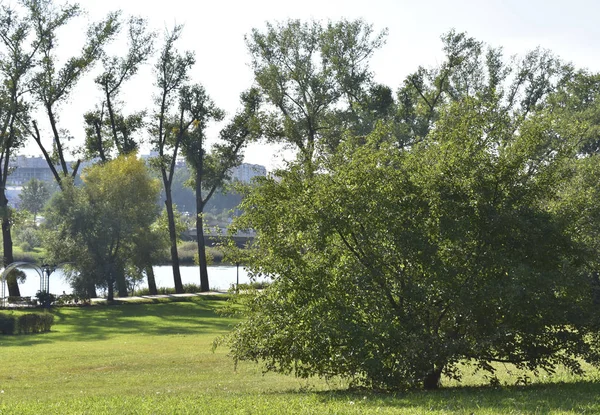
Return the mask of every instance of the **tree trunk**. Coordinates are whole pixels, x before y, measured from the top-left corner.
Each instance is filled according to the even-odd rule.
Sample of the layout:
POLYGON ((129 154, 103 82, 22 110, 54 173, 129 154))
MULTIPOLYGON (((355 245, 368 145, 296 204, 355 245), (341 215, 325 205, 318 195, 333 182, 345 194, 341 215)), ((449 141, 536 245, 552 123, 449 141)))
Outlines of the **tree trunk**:
POLYGON ((93 298, 97 298, 96 286, 95 285, 93 282, 90 282, 86 284, 86 291, 87 295, 90 299, 93 298))
POLYGON ((107 296, 107 301, 111 303, 114 299, 114 290, 115 278, 113 264, 106 263, 105 265, 107 280, 107 289, 108 287, 107 296))
POLYGON ((433 390, 438 389, 441 385, 441 377, 443 366, 439 366, 435 365, 432 369, 425 377, 423 381, 423 386, 425 390, 433 390))
POLYGON ((112 277, 112 275, 108 280, 108 291, 107 300, 108 302, 112 302, 114 299, 114 281, 112 277))
POLYGON ((118 294, 119 297, 127 297, 128 295, 127 285, 125 276, 124 271, 121 267, 117 267, 119 268, 115 271, 116 282, 118 294))
POLYGON ((150 295, 157 295, 157 289, 152 265, 148 265, 145 269, 147 280, 149 292, 150 295))
POLYGON ((166 198, 165 203, 167 211, 169 232, 171 247, 170 246, 174 283, 176 293, 183 293, 183 286, 180 273, 179 262, 177 247, 177 241, 178 239, 176 231, 173 207, 172 202, 170 186, 165 186, 165 190, 166 198))
MULTIPOLYGON (((4 213, 2 220, 3 253, 3 264, 4 268, 14 262, 13 251, 13 245, 11 233, 11 224, 8 215, 8 201, 3 191, 1 197, 1 203, 0 208, 4 213)), ((15 279, 7 279, 7 285, 9 293, 9 296, 20 296, 20 291, 16 277, 15 279)))
POLYGON ((200 292, 209 292, 209 282, 207 269, 206 252, 203 223, 203 216, 204 204, 202 198, 202 184, 199 169, 196 169, 195 191, 196 199, 196 222, 197 244, 199 266, 200 278, 200 292))
POLYGON ((207 268, 206 254, 202 215, 199 213, 196 224, 197 236, 198 254, 199 258, 200 280, 200 291, 205 292, 209 291, 209 282, 207 268))

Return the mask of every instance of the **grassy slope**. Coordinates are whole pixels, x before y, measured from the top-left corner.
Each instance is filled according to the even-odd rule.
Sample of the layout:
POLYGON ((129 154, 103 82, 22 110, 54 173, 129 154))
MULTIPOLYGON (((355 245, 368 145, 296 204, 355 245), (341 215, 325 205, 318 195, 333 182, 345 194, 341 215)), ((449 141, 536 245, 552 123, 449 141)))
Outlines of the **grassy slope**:
MULTIPOLYGON (((252 364, 242 364, 235 370, 224 348, 211 353, 212 340, 218 335, 227 331, 233 321, 214 315, 214 309, 221 301, 198 299, 190 302, 126 305, 117 307, 63 308, 56 310, 56 324, 52 333, 26 336, 0 336, 0 414, 187 414, 282 414, 365 414, 369 413, 504 414, 600 413, 600 385, 591 378, 584 380, 561 375, 554 379, 540 379, 541 383, 526 387, 506 387, 495 389, 476 387, 450 387, 438 392, 415 392, 393 395, 345 392, 341 384, 328 384, 318 380, 308 381, 272 374, 262 375, 260 368, 252 364)), ((482 380, 476 376, 467 379, 467 383, 476 384, 482 380)))

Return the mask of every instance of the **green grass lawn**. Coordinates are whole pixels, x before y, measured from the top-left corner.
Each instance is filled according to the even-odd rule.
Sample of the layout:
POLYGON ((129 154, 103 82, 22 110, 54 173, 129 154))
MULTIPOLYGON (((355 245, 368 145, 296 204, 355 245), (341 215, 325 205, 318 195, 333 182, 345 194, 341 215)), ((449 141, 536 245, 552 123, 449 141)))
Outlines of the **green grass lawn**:
MULTIPOLYGON (((318 414, 425 414, 519 414, 600 413, 600 385, 597 372, 593 372, 586 378, 579 378, 560 373, 552 377, 533 379, 534 384, 527 386, 482 387, 483 378, 478 374, 465 378, 466 386, 449 385, 440 391, 385 394, 346 391, 343 382, 308 381, 274 374, 263 375, 260 366, 242 363, 236 370, 224 347, 211 352, 213 339, 228 330, 235 321, 214 314, 223 302, 213 299, 196 298, 191 301, 78 308, 60 308, 55 310, 55 325, 51 333, 19 336, 0 336, 0 414, 318 414)), ((504 369, 502 381, 513 384, 518 374, 509 376, 504 369)))

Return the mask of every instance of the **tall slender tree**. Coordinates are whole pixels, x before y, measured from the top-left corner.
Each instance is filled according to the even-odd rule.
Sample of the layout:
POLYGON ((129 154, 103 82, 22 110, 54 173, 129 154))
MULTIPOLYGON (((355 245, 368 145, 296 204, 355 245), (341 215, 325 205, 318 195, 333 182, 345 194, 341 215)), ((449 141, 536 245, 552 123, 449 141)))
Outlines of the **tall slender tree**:
POLYGON ((259 91, 266 102, 272 105, 264 130, 265 137, 273 141, 286 143, 297 150, 299 160, 308 172, 315 169, 314 163, 317 155, 334 152, 341 139, 340 123, 355 124, 362 118, 358 110, 366 103, 369 90, 374 87, 368 63, 372 55, 384 42, 386 32, 375 33, 372 27, 361 20, 333 22, 326 25, 313 21, 304 23, 296 19, 274 25, 268 24, 264 32, 256 29, 245 39, 252 58, 252 66, 259 91))
POLYGON ((183 292, 177 247, 177 234, 174 207, 172 200, 171 188, 175 171, 176 163, 182 140, 193 124, 194 120, 185 118, 185 108, 179 104, 179 112, 172 111, 177 107, 179 95, 189 79, 189 72, 195 61, 194 55, 190 52, 179 53, 175 45, 182 32, 182 26, 178 25, 171 30, 165 32, 164 43, 160 52, 155 68, 157 92, 155 96, 155 110, 153 114, 153 122, 150 128, 151 143, 158 156, 152 161, 160 173, 165 195, 165 206, 167 213, 172 267, 175 289, 178 294, 183 292))
POLYGON ((203 214, 206 205, 217 189, 222 187, 227 179, 230 170, 242 162, 242 151, 248 142, 259 135, 259 125, 257 121, 260 98, 257 89, 251 89, 241 95, 243 108, 221 132, 219 136, 220 140, 208 151, 206 140, 206 128, 209 120, 219 120, 223 118, 223 112, 217 108, 207 94, 202 86, 198 85, 189 88, 183 88, 181 96, 181 105, 193 120, 193 128, 183 137, 181 150, 193 172, 193 183, 196 200, 196 225, 200 278, 200 288, 202 292, 209 291, 209 284, 203 222, 203 214))
MULTIPOLYGON (((32 31, 31 22, 25 17, 19 14, 17 10, 6 5, 0 5, 0 39, 2 50, 0 57, 0 76, 2 77, 0 87, 0 213, 2 224, 3 252, 3 263, 5 267, 14 261, 13 252, 13 244, 11 232, 11 212, 6 195, 6 186, 9 173, 9 165, 11 157, 23 143, 25 138, 19 120, 27 120, 29 107, 24 98, 30 84, 32 69, 35 64, 36 54, 40 48, 41 43, 38 39, 29 44, 29 37, 32 31)), ((20 296, 19 288, 16 279, 8 279, 9 296, 20 296)))
POLYGON ((59 128, 58 109, 69 97, 74 88, 82 77, 103 55, 103 48, 113 37, 119 28, 118 13, 111 13, 104 19, 89 26, 84 47, 79 53, 69 58, 61 68, 57 68, 57 49, 58 45, 57 30, 82 12, 78 4, 56 7, 51 0, 23 0, 24 5, 28 8, 30 23, 35 30, 35 40, 39 46, 39 63, 31 87, 35 101, 41 106, 49 123, 52 140, 50 145, 44 142, 38 120, 33 120, 26 128, 38 145, 51 170, 58 185, 63 189, 63 179, 68 176, 75 177, 79 168, 80 159, 71 168, 66 164, 67 143, 73 138, 66 131, 59 128))
POLYGON ((102 102, 93 110, 84 115, 86 126, 86 143, 85 150, 89 158, 97 157, 104 161, 108 160, 114 155, 124 155, 139 149, 139 140, 135 140, 135 133, 143 127, 145 111, 139 111, 126 116, 121 109, 120 95, 123 85, 137 73, 140 67, 149 59, 153 52, 153 44, 157 33, 149 31, 145 20, 137 17, 130 17, 127 24, 128 50, 126 56, 102 56, 103 72, 95 78, 95 82, 102 92, 102 102))

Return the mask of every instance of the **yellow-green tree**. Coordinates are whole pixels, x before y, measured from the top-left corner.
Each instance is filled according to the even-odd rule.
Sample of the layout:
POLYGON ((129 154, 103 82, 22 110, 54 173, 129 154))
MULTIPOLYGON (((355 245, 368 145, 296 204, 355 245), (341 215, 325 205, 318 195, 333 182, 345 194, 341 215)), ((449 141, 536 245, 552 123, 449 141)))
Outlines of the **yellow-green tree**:
POLYGON ((132 259, 138 257, 138 245, 146 246, 151 234, 151 227, 158 216, 157 200, 159 192, 159 183, 151 178, 145 164, 134 155, 120 157, 106 163, 93 166, 83 172, 83 183, 82 187, 64 186, 63 191, 53 198, 47 212, 47 227, 46 248, 55 262, 71 262, 79 274, 73 278, 74 289, 84 291, 89 295, 95 294, 95 287, 106 287, 108 291, 108 299, 112 300, 115 283, 120 297, 127 295, 127 277, 125 271, 128 267, 137 265, 130 263, 132 259))

